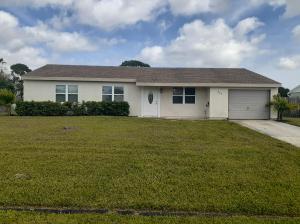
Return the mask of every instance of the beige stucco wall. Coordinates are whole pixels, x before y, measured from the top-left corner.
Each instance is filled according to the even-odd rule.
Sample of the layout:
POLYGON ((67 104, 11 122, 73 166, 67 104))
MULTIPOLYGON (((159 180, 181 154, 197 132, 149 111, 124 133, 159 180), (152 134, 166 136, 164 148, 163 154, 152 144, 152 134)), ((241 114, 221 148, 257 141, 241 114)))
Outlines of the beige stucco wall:
MULTIPOLYGON (((228 119, 228 88, 219 87, 221 88, 213 87, 212 88, 200 87, 196 88, 196 104, 172 104, 172 87, 160 87, 160 117, 175 118, 199 118, 222 119, 228 119), (209 102, 209 107, 206 107, 207 102, 209 102)), ((55 91, 56 85, 62 84, 66 85, 78 85, 78 90, 79 92, 78 97, 79 101, 101 101, 102 97, 102 85, 120 85, 124 86, 124 98, 130 105, 130 116, 141 116, 141 89, 144 87, 139 87, 134 83, 117 83, 94 81, 95 82, 72 81, 69 82, 65 81, 40 81, 24 80, 24 100, 27 101, 55 101, 55 91)), ((278 88, 268 88, 270 91, 270 96, 271 98, 278 93, 278 88)), ((275 119, 277 115, 275 111, 271 110, 270 115, 271 119, 275 119)))
POLYGON ((134 84, 136 83, 119 83, 97 82, 77 82, 71 81, 73 82, 55 81, 38 81, 24 80, 24 101, 55 101, 56 95, 55 97, 56 85, 60 84, 65 85, 78 85, 78 98, 79 102, 84 101, 102 101, 102 85, 120 85, 124 87, 124 100, 128 102, 130 106, 130 116, 140 116, 141 112, 141 105, 140 107, 141 102, 140 95, 141 89, 134 84))
POLYGON ((172 118, 204 118, 208 115, 206 111, 206 106, 205 106, 208 101, 208 88, 196 88, 196 99, 195 104, 173 104, 172 100, 173 98, 173 88, 171 87, 162 87, 161 89, 160 100, 160 115, 161 117, 172 118))
POLYGON ((227 119, 228 117, 228 88, 210 88, 209 91, 209 99, 210 103, 209 110, 209 118, 212 119, 227 119))

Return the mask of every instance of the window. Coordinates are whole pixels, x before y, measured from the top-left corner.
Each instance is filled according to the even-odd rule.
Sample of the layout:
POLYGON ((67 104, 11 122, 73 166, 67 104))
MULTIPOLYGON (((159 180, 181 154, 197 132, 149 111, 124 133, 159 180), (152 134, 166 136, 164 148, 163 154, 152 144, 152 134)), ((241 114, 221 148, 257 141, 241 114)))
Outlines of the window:
POLYGON ((66 85, 56 85, 56 102, 65 102, 66 100, 66 85))
POLYGON ((185 104, 195 104, 195 88, 185 88, 185 104))
POLYGON ((67 101, 70 102, 78 102, 78 86, 76 85, 69 85, 67 86, 68 90, 68 94, 67 97, 68 97, 67 101))
POLYGON ((173 90, 173 104, 195 104, 195 88, 190 88, 174 87, 173 90))
POLYGON ((103 86, 102 89, 102 101, 111 102, 113 101, 120 102, 124 101, 124 88, 121 86, 103 86))
POLYGON ((173 104, 183 104, 183 88, 179 88, 175 87, 177 88, 173 88, 173 104))
POLYGON ((76 85, 56 85, 56 102, 78 102, 78 86, 76 85))

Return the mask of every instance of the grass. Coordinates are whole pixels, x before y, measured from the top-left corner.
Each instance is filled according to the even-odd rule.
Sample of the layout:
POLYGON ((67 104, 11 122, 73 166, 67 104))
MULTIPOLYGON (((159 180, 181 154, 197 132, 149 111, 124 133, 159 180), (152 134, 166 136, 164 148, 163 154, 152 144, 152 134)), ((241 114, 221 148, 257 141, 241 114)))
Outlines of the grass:
POLYGON ((300 149, 227 121, 182 121, 109 117, 0 117, 0 206, 24 206, 127 209, 134 209, 226 212, 231 213, 300 216, 300 149))
POLYGON ((284 122, 285 122, 292 125, 299 126, 300 126, 300 118, 284 118, 284 122))
POLYGON ((77 224, 96 223, 117 224, 115 223, 130 224, 197 224, 241 224, 239 223, 248 224, 295 224, 300 222, 300 218, 292 219, 291 218, 273 219, 251 218, 242 216, 238 217, 218 217, 216 218, 208 217, 143 217, 133 216, 107 215, 81 214, 75 215, 51 214, 47 214, 26 212, 15 212, 10 211, 6 212, 0 212, 0 224, 47 224, 51 223, 68 224, 77 224))

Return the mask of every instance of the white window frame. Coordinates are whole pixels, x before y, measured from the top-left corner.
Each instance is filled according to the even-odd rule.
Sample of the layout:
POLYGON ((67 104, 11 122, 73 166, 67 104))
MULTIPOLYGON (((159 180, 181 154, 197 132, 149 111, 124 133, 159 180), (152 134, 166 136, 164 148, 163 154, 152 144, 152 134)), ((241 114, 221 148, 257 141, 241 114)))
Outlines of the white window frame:
POLYGON ((120 85, 103 85, 102 88, 101 97, 102 95, 102 102, 103 100, 103 96, 112 96, 112 101, 110 102, 114 102, 115 100, 115 96, 123 96, 123 101, 125 101, 125 90, 124 86, 120 85), (111 87, 112 89, 112 93, 110 94, 103 94, 103 87, 111 87), (115 87, 119 87, 123 88, 123 94, 115 94, 115 87))
POLYGON ((184 96, 183 100, 184 104, 196 104, 196 88, 194 87, 184 87, 183 90, 183 98, 184 96), (188 88, 190 88, 194 89, 195 94, 193 95, 189 95, 185 94, 185 90, 188 88), (188 97, 194 97, 195 101, 194 99, 194 103, 186 103, 186 97, 185 99, 186 95, 188 97))
POLYGON ((79 101, 79 87, 78 85, 70 84, 56 84, 55 87, 55 102, 56 100, 56 95, 65 95, 65 101, 63 102, 68 102, 69 98, 69 95, 77 95, 77 101, 79 101), (56 87, 59 86, 65 86, 65 92, 63 93, 57 93, 56 91, 56 87), (77 93, 69 93, 69 86, 77 86, 77 93))
POLYGON ((172 90, 172 104, 196 104, 196 88, 194 87, 173 87, 172 90), (195 94, 193 95, 186 95, 185 93, 185 89, 187 88, 193 88, 195 90, 195 94), (186 96, 190 96, 195 97, 195 102, 193 103, 187 103, 185 102, 185 98, 186 96), (184 98, 183 99, 182 103, 174 103, 173 97, 175 96, 179 96, 184 98), (181 95, 175 94, 174 93, 174 88, 180 88, 184 91, 183 92, 181 95))

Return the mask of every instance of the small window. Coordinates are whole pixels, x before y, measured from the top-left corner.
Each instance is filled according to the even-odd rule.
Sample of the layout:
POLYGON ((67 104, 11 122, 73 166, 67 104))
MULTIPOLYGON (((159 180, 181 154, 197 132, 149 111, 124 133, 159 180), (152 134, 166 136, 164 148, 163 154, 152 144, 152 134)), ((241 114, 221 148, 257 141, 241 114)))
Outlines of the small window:
POLYGON ((124 88, 121 86, 114 86, 114 97, 113 101, 119 102, 123 102, 124 100, 124 88))
POLYGON ((102 101, 108 102, 112 102, 113 101, 113 97, 111 96, 113 96, 112 89, 113 89, 112 86, 103 86, 102 89, 102 101))
POLYGON ((78 102, 78 86, 76 85, 56 85, 56 102, 61 102, 59 103, 66 102, 78 102))
POLYGON ((185 103, 188 104, 195 104, 195 88, 185 88, 185 103))
POLYGON ((195 104, 195 88, 190 88, 174 87, 173 90, 173 104, 195 104))
POLYGON ((56 102, 60 102, 59 103, 67 101, 66 100, 66 85, 56 85, 56 102))
POLYGON ((120 102, 124 101, 124 88, 121 86, 103 86, 102 89, 102 101, 111 102, 113 101, 120 102))
POLYGON ((68 85, 68 102, 78 102, 78 86, 76 85, 68 85))
POLYGON ((177 87, 173 88, 173 104, 183 104, 183 88, 180 88, 177 87))

